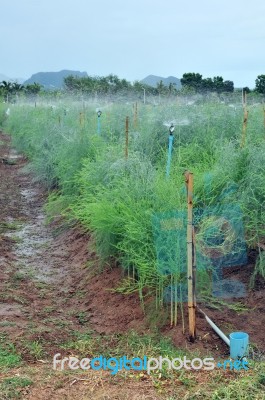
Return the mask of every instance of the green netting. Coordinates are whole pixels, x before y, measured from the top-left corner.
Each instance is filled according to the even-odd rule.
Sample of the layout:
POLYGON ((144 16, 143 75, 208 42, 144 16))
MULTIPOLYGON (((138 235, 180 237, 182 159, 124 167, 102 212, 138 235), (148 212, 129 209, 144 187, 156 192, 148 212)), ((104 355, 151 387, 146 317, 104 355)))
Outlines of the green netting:
MULTIPOLYGON (((208 271, 208 277, 211 281, 212 291, 213 296, 226 298, 233 297, 241 297, 245 295, 245 288, 242 282, 233 280, 223 279, 223 269, 228 267, 237 266, 241 266, 247 263, 247 256, 242 217, 242 213, 239 206, 235 204, 221 204, 216 206, 206 207, 203 209, 194 209, 193 218, 195 236, 197 276, 208 271)), ((164 275, 172 275, 177 278, 178 284, 167 286, 164 291, 164 297, 165 301, 174 298, 178 301, 186 301, 187 295, 186 277, 187 265, 187 243, 186 239, 187 231, 187 211, 170 211, 172 212, 158 213, 153 216, 153 228, 154 238, 157 255, 157 269, 159 274, 164 275)))
POLYGON ((186 271, 187 259, 186 231, 187 219, 185 211, 169 211, 171 212, 158 213, 154 215, 152 221, 154 238, 157 255, 157 269, 160 275, 180 274, 186 271))
POLYGON ((243 265, 247 263, 246 245, 244 237, 244 233, 242 217, 242 213, 239 206, 235 204, 222 204, 215 206, 207 207, 203 209, 195 209, 193 219, 195 229, 196 245, 197 267, 200 268, 208 267, 209 263, 215 269, 229 267, 237 265, 243 265))

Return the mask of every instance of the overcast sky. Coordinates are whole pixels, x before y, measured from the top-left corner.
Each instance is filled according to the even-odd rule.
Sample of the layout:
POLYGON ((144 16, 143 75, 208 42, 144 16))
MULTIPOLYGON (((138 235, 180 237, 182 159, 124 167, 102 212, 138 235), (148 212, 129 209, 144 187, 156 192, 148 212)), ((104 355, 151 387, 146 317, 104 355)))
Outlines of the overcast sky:
POLYGON ((0 0, 0 72, 12 78, 17 77, 29 78, 33 73, 66 69, 85 71, 90 75, 106 75, 113 73, 131 81, 140 80, 150 74, 166 77, 171 75, 181 78, 184 72, 200 72, 204 78, 220 75, 226 80, 233 80, 236 87, 248 86, 254 88, 257 75, 265 73, 265 0, 147 0, 64 0, 0 0))

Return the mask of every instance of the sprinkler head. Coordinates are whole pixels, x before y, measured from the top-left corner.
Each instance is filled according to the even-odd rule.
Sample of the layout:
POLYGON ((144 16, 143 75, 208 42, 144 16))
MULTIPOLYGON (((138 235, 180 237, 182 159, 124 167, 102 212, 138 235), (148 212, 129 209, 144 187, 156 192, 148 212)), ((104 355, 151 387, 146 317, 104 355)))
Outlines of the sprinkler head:
POLYGON ((98 117, 100 117, 102 113, 99 109, 97 112, 98 117))
POLYGON ((169 128, 169 131, 170 135, 174 135, 173 134, 175 128, 172 122, 169 128))

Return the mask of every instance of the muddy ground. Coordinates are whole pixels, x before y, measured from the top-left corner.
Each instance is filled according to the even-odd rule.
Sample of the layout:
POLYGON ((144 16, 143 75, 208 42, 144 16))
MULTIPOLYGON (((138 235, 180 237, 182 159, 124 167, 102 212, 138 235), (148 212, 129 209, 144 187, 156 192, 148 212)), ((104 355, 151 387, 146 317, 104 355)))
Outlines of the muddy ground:
MULTIPOLYGON (((51 360, 53 355, 61 351, 61 345, 71 339, 73 332, 92 332, 100 337, 118 333, 123 334, 131 330, 141 333, 150 333, 153 326, 142 310, 137 293, 125 295, 110 290, 117 287, 123 272, 116 266, 106 266, 102 269, 97 259, 92 240, 79 226, 68 224, 61 220, 48 225, 43 208, 47 194, 29 171, 28 162, 11 147, 9 135, 0 134, 0 147, 0 335, 5 335, 22 355, 24 366, 12 372, 16 375, 27 373, 34 377, 34 384, 24 390, 22 398, 32 399, 156 399, 161 398, 152 380, 147 378, 124 382, 116 378, 111 380, 106 373, 89 372, 85 377, 61 376, 52 371, 51 360), (42 345, 38 357, 38 344, 42 345)), ((222 311, 207 307, 207 303, 201 305, 206 312, 225 333, 233 331, 248 331, 257 356, 262 356, 264 349, 265 304, 264 300, 265 286, 263 281, 258 280, 254 290, 249 291, 247 297, 240 300, 243 311, 239 312, 235 310, 226 308, 222 311)), ((182 333, 181 327, 171 328, 166 324, 161 329, 161 335, 170 336, 178 347, 192 351, 198 349, 203 353, 225 358, 229 353, 227 347, 208 326, 202 316, 198 314, 197 337, 196 343, 189 343, 186 332, 182 333)), ((232 278, 240 277, 241 281, 248 282, 254 267, 254 263, 242 268, 234 268, 229 272, 232 278)), ((238 298, 234 302, 240 303, 238 298)))

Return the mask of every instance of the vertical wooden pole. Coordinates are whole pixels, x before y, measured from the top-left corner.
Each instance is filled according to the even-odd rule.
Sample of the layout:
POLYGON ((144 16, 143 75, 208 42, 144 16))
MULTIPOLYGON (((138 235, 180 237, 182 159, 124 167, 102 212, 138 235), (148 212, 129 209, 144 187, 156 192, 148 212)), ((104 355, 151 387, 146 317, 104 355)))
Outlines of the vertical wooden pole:
MULTIPOLYGON (((196 302, 196 242, 194 225, 192 225, 192 237, 193 259, 192 268, 193 286, 193 304, 196 312, 197 303, 196 302)), ((195 325, 195 329, 196 331, 196 327, 195 325)))
POLYGON ((171 296, 170 306, 171 322, 170 324, 171 326, 172 327, 174 323, 174 305, 173 286, 174 284, 173 275, 172 273, 170 277, 171 279, 171 283, 170 287, 171 289, 170 294, 171 294, 170 298, 171 296))
POLYGON ((129 118, 127 115, 125 123, 125 159, 129 158, 128 157, 128 152, 129 136, 129 118))
POLYGON ((193 238, 193 174, 186 170, 185 175, 187 191, 187 239, 187 269, 188 291, 188 306, 189 328, 189 336, 191 341, 194 341, 196 336, 196 319, 195 310, 196 306, 195 297, 195 270, 193 238))
MULTIPOLYGON (((176 276, 174 276, 174 326, 177 326, 178 312, 178 280, 176 276)), ((180 288, 179 293, 181 289, 182 288, 180 288)), ((181 307, 182 309, 182 306, 181 307)))
POLYGON ((242 130, 242 137, 240 146, 242 149, 245 145, 246 137, 246 133, 248 118, 248 112, 245 106, 244 111, 243 125, 242 130))
POLYGON ((243 87, 242 92, 242 101, 244 113, 243 121, 242 132, 242 137, 240 147, 242 148, 245 146, 246 136, 247 123, 248 119, 247 102, 247 93, 245 89, 243 87))
POLYGON ((246 108, 247 102, 247 93, 245 89, 243 87, 242 92, 242 104, 244 109, 246 108))

